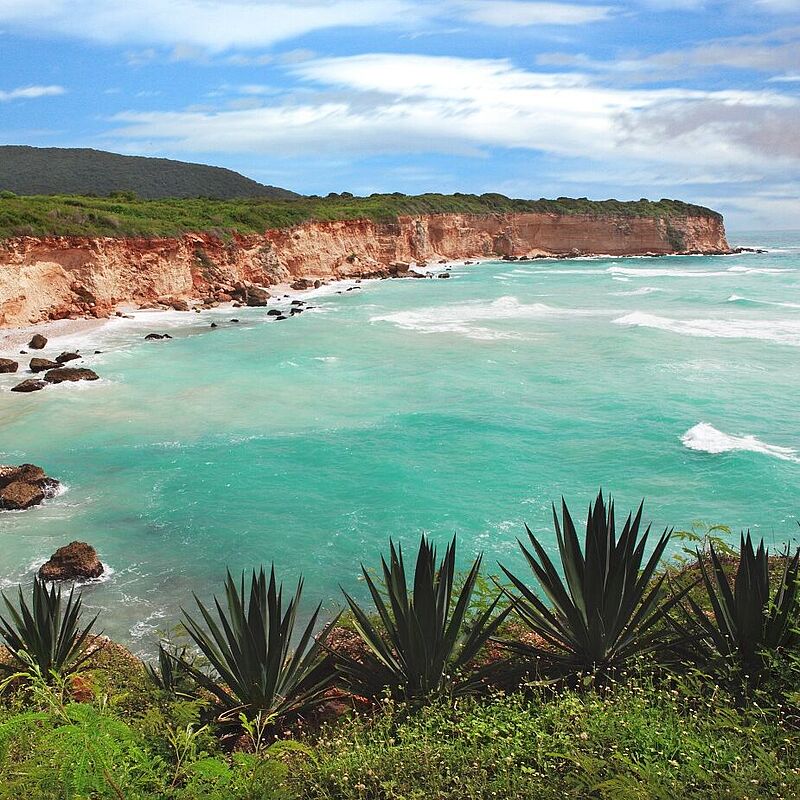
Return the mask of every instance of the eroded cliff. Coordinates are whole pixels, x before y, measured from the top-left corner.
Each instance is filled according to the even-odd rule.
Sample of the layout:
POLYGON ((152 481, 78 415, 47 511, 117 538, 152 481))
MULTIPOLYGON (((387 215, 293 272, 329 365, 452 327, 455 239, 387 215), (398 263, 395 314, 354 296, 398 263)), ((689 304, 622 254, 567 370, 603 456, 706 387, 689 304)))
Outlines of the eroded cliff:
POLYGON ((403 216, 389 223, 360 220, 329 222, 308 222, 288 229, 270 230, 261 235, 234 235, 223 239, 207 234, 187 234, 177 238, 150 238, 13 237, 0 242, 0 326, 22 325, 72 316, 107 316, 117 304, 149 305, 159 301, 179 304, 183 300, 219 298, 250 284, 265 286, 298 279, 327 280, 349 277, 380 277, 392 274, 391 264, 505 256, 528 256, 606 254, 619 256, 684 252, 723 253, 729 250, 722 221, 716 216, 698 215, 666 218, 519 213, 515 214, 403 216))

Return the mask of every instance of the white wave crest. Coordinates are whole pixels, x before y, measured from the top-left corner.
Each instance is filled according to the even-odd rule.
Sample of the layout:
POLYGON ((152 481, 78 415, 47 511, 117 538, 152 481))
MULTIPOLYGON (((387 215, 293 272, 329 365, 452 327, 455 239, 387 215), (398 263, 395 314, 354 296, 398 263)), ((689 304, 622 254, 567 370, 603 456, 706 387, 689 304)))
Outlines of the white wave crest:
POLYGON ((800 347, 800 320, 765 320, 717 319, 676 319, 640 312, 634 312, 612 320, 616 324, 634 327, 646 327, 670 332, 678 334, 698 337, 759 340, 800 347))
POLYGON ((642 287, 632 290, 613 293, 615 296, 640 296, 658 292, 664 290, 654 287, 642 287))
POLYGON ((718 430, 708 423, 700 422, 684 433, 681 439, 684 446, 692 450, 714 454, 738 451, 746 451, 759 453, 795 463, 800 463, 800 459, 795 449, 776 445, 771 445, 763 442, 753 435, 738 436, 730 435, 718 430))
POLYGON ((797 309, 800 308, 800 304, 796 303, 764 300, 754 299, 734 294, 726 298, 726 302, 743 304, 766 305, 778 307, 793 308, 797 309))
POLYGON ((552 318, 570 316, 593 316, 599 312, 588 310, 555 308, 542 303, 522 304, 514 296, 505 296, 490 302, 475 302, 435 307, 371 317, 370 322, 390 322, 402 329, 426 333, 456 333, 471 338, 485 340, 519 338, 517 333, 498 330, 474 324, 480 322, 514 319, 552 318))

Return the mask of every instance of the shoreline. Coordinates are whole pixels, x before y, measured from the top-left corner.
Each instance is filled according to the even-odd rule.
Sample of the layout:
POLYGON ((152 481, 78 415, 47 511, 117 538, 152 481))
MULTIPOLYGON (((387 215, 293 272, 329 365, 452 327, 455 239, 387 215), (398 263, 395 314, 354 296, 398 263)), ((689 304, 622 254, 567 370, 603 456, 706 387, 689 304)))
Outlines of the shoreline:
MULTIPOLYGON (((84 316, 71 319, 46 320, 22 326, 0 327, 0 357, 11 358, 21 355, 19 351, 27 348, 30 337, 37 333, 47 336, 48 346, 53 342, 56 349, 60 346, 57 342, 101 330, 116 320, 123 319, 118 313, 140 319, 145 315, 161 315, 166 313, 193 314, 197 308, 207 311, 222 309, 236 311, 242 308, 256 308, 260 306, 234 306, 234 301, 226 301, 210 308, 196 304, 187 311, 178 311, 168 308, 140 308, 127 303, 119 303, 114 308, 114 313, 107 317, 84 316)), ((728 252, 716 252, 707 254, 682 252, 659 254, 634 254, 630 255, 594 254, 541 256, 530 258, 509 258, 501 256, 479 257, 450 260, 421 267, 412 264, 409 271, 435 277, 436 272, 450 269, 455 266, 463 267, 494 262, 514 264, 544 264, 553 261, 589 261, 609 259, 630 260, 651 260, 655 258, 722 257, 770 252, 756 247, 734 247, 728 252)), ((390 278, 374 277, 363 277, 355 275, 328 279, 317 288, 305 289, 293 289, 288 281, 266 286, 257 286, 271 293, 269 304, 278 303, 282 299, 297 299, 314 296, 324 287, 332 287, 352 283, 379 281, 386 279, 407 279, 400 275, 390 278)))

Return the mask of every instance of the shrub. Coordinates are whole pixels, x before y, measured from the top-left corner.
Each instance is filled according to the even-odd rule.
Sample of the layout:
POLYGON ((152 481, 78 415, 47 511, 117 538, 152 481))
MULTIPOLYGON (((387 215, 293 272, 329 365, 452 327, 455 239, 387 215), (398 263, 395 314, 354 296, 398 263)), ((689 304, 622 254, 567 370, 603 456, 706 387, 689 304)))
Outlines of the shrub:
POLYGON ((613 499, 606 505, 601 491, 588 512, 583 550, 566 504, 562 499, 562 525, 553 506, 554 523, 563 574, 562 578, 540 542, 526 526, 533 553, 520 542, 520 547, 549 605, 535 591, 507 569, 500 566, 519 594, 513 597, 515 612, 523 623, 540 639, 540 643, 512 641, 505 643, 515 652, 561 673, 591 672, 603 679, 625 665, 632 657, 667 647, 671 643, 663 628, 657 627, 681 596, 665 600, 664 575, 655 578, 656 569, 671 535, 666 529, 658 540, 649 559, 643 564, 650 527, 639 537, 643 503, 634 517, 629 514, 618 539, 616 533, 613 499))
POLYGON ((476 690, 487 671, 469 672, 469 664, 494 633, 509 610, 494 615, 498 597, 471 620, 466 621, 481 565, 482 557, 475 559, 459 591, 454 590, 456 544, 455 536, 447 548, 441 562, 437 563, 437 549, 423 535, 418 551, 412 587, 408 584, 402 550, 391 541, 389 563, 382 557, 384 593, 380 591, 374 579, 362 565, 362 571, 377 611, 377 627, 365 611, 345 592, 346 599, 353 615, 355 628, 369 649, 361 661, 340 654, 339 667, 349 688, 357 694, 374 697, 387 690, 392 697, 420 703, 442 693, 464 694, 476 690))
POLYGON ((63 603, 61 587, 48 589, 44 581, 36 577, 33 582, 30 604, 25 597, 21 585, 18 589, 18 602, 16 607, 3 592, 2 596, 6 609, 7 615, 0 614, 0 635, 4 640, 12 658, 12 664, 0 663, 0 669, 8 673, 17 670, 28 673, 32 665, 36 666, 45 680, 49 681, 55 675, 68 675, 76 672, 87 659, 85 643, 96 620, 96 615, 85 627, 81 627, 81 613, 82 599, 74 596, 74 586, 70 591, 67 601, 63 603))

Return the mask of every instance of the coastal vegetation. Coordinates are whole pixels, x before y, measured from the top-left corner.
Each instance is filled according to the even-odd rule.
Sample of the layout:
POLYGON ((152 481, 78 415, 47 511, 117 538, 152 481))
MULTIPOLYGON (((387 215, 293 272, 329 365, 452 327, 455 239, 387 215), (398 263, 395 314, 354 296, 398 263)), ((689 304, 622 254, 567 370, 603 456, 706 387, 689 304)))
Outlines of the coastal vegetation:
POLYGON ((63 605, 60 591, 35 580, 30 603, 23 590, 5 605, 0 632, 6 646, 0 695, 0 797, 61 798, 448 798, 791 798, 800 795, 800 588, 797 583, 800 551, 776 556, 743 535, 738 551, 708 535, 680 558, 665 559, 672 532, 666 530, 648 551, 649 528, 641 532, 642 507, 617 530, 613 501, 600 495, 590 507, 582 538, 566 505, 555 519, 558 560, 531 531, 522 550, 534 580, 503 567, 503 577, 485 577, 478 557, 464 576, 457 574, 455 538, 439 560, 435 546, 423 536, 413 568, 393 542, 377 573, 363 569, 372 609, 346 595, 347 611, 316 632, 319 607, 302 626, 296 622, 303 583, 285 603, 281 586, 262 569, 237 581, 229 575, 213 610, 198 602, 199 618, 184 611, 184 637, 163 642, 157 663, 144 665, 121 647, 88 633, 72 595, 63 605), (53 659, 53 641, 68 645, 69 657, 53 659))
POLYGON ((403 215, 458 213, 482 215, 486 214, 534 212, 562 215, 610 216, 628 218, 653 217, 667 220, 685 216, 703 216, 721 220, 719 213, 703 207, 671 199, 627 201, 560 198, 532 200, 512 199, 499 194, 427 194, 412 196, 395 193, 358 197, 347 193, 286 199, 252 198, 225 200, 198 198, 146 200, 127 190, 108 197, 56 195, 18 196, 7 190, 0 194, 0 238, 19 236, 160 237, 178 236, 190 232, 203 232, 225 238, 235 234, 257 234, 269 229, 283 229, 309 221, 371 220, 377 222, 391 222, 403 215))

